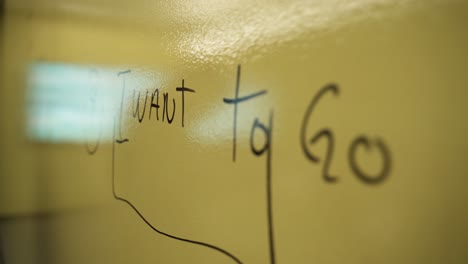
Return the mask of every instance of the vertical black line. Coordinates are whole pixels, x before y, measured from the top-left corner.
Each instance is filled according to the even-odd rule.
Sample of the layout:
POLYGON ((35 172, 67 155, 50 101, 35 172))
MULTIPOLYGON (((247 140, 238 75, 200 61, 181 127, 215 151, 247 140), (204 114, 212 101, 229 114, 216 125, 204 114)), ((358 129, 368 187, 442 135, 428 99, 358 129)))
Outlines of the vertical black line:
MULTIPOLYGON (((234 105, 234 117, 233 136, 233 161, 237 160, 236 159, 236 153, 237 131, 237 101, 234 105)), ((240 77, 241 65, 239 64, 237 68, 236 86, 235 95, 235 100, 237 100, 239 95, 240 77)))
POLYGON ((195 91, 194 89, 186 88, 185 85, 184 79, 182 79, 182 87, 176 87, 176 91, 181 92, 182 94, 182 127, 184 127, 184 123, 185 109, 185 92, 190 92, 195 93, 195 91))
POLYGON ((276 260, 275 259, 274 236, 273 220, 272 211, 272 194, 271 187, 272 189, 271 178, 272 178, 271 173, 271 164, 272 142, 273 120, 273 111, 271 111, 269 121, 269 138, 268 140, 269 144, 267 156, 267 177, 266 182, 267 186, 267 209, 268 221, 269 237, 270 259, 270 264, 275 264, 276 260))
MULTIPOLYGON (((184 127, 184 92, 182 92, 182 127, 184 127)), ((182 79, 182 91, 185 88, 184 83, 184 79, 182 79)))

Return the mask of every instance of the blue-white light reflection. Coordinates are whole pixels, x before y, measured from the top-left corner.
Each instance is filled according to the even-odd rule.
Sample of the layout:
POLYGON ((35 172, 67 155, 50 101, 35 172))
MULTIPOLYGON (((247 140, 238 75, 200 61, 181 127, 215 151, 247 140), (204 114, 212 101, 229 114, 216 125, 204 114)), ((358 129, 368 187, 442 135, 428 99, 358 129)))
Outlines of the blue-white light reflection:
POLYGON ((94 67, 54 63, 34 63, 29 69, 29 78, 27 98, 27 134, 31 139, 50 142, 67 142, 106 141, 112 139, 114 119, 117 108, 119 85, 116 77, 115 70, 94 67))

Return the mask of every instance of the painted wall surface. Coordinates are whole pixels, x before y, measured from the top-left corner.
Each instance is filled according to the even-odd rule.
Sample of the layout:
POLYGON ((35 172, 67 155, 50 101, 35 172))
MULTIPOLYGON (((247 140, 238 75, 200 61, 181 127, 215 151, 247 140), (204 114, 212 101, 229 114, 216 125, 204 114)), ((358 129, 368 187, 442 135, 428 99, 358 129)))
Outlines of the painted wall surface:
POLYGON ((1 28, 0 149, 0 263, 398 263, 466 263, 468 238, 468 139, 468 103, 468 3, 464 1, 375 0, 263 1, 192 1, 22 0, 4 2, 1 28))

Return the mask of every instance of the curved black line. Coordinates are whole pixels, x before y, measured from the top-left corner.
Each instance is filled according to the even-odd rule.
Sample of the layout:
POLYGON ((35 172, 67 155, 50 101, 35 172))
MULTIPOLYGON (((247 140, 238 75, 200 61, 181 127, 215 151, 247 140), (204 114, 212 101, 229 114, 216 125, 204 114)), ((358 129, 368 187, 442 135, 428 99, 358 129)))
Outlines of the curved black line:
POLYGON ((229 257, 234 261, 239 264, 243 264, 239 259, 232 254, 225 250, 219 247, 203 242, 188 239, 180 237, 175 236, 164 232, 158 229, 150 223, 134 205, 128 200, 124 198, 117 195, 115 188, 115 130, 115 122, 114 125, 113 137, 114 139, 112 145, 112 167, 111 171, 112 175, 112 189, 113 197, 117 200, 121 201, 129 205, 138 215, 151 229, 159 234, 163 235, 170 238, 189 243, 195 244, 209 248, 217 251, 229 257))
POLYGON ((326 182, 331 183, 336 183, 339 179, 335 176, 333 176, 329 174, 331 163, 333 158, 334 144, 334 135, 332 130, 328 128, 325 128, 318 133, 311 139, 310 139, 309 143, 313 144, 318 143, 316 142, 324 136, 327 140, 328 144, 327 145, 327 150, 323 168, 322 172, 323 178, 326 182))
POLYGON ((383 167, 378 175, 370 175, 361 170, 356 160, 356 150, 358 146, 363 145, 368 151, 371 146, 370 140, 362 135, 353 140, 349 148, 348 157, 351 168, 355 175, 361 180, 365 183, 370 184, 377 184, 381 183, 386 180, 390 173, 392 160, 391 159, 391 155, 389 150, 383 141, 377 138, 375 141, 376 146, 379 148, 383 156, 383 167))
POLYGON ((300 141, 302 149, 304 154, 311 162, 315 163, 319 163, 319 158, 312 154, 307 147, 307 141, 306 137, 307 127, 308 124, 313 111, 316 105, 322 97, 328 92, 332 92, 335 96, 339 95, 339 88, 337 84, 330 83, 323 87, 312 100, 307 108, 302 122, 300 134, 300 141))

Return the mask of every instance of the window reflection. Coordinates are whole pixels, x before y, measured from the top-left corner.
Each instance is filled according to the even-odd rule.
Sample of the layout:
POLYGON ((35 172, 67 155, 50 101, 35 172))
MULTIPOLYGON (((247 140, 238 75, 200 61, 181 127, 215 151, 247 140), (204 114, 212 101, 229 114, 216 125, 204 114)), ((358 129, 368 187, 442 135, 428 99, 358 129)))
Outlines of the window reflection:
POLYGON ((115 71, 107 68, 56 63, 41 63, 33 63, 29 68, 28 96, 27 101, 27 135, 34 140, 50 142, 74 142, 105 141, 112 139, 114 116, 116 112, 116 107, 118 86, 115 71))

